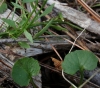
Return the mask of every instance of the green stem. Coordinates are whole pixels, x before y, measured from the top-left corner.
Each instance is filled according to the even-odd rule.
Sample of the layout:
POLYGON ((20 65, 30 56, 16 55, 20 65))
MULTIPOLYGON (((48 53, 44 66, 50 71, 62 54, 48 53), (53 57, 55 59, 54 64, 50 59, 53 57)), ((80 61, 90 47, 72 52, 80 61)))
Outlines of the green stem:
POLYGON ((78 87, 79 88, 81 88, 88 82, 99 72, 100 72, 100 69, 98 69, 90 78, 86 80, 83 84, 78 87))
POLYGON ((80 76, 81 76, 80 80, 80 84, 79 84, 80 86, 83 82, 83 77, 84 79, 83 72, 84 74, 84 70, 83 67, 80 71, 80 76))
POLYGON ((34 82, 32 76, 30 81, 33 87, 34 88, 38 88, 34 82))
MULTIPOLYGON (((32 20, 25 28, 26 29, 30 27, 39 17, 39 14, 45 5, 47 1, 48 0, 45 0, 42 6, 38 12, 37 12, 35 16, 32 20)), ((38 0, 37 1, 38 3, 38 0)))
POLYGON ((70 26, 79 30, 84 30, 82 28, 75 25, 69 22, 64 22, 70 26))
POLYGON ((37 2, 34 8, 26 21, 23 26, 22 30, 24 30, 30 19, 33 13, 34 13, 37 6, 38 2, 37 2))
MULTIPOLYGON (((12 20, 13 20, 16 8, 17 7, 14 7, 12 16, 12 20)), ((15 4, 16 3, 17 5, 18 1, 19 0, 16 0, 15 4)))

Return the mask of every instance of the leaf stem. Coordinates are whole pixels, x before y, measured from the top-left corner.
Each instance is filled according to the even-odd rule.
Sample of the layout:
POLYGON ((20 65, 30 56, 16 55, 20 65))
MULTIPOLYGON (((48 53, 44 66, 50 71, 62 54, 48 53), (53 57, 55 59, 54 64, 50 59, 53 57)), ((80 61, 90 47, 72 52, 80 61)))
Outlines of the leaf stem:
POLYGON ((32 84, 33 88, 38 88, 36 84, 34 82, 32 76, 30 82, 32 84))
POLYGON ((84 69, 82 67, 80 71, 80 76, 81 76, 79 85, 81 85, 83 82, 84 75, 83 77, 84 69))
POLYGON ((88 82, 99 72, 100 72, 100 69, 98 69, 90 78, 86 80, 83 84, 78 87, 79 88, 81 88, 88 82))

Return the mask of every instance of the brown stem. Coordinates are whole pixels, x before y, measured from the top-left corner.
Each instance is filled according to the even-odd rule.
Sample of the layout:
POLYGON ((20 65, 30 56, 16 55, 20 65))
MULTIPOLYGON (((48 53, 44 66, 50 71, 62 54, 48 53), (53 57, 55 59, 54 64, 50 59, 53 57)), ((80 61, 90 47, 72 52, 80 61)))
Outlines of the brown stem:
POLYGON ((79 3, 92 15, 94 19, 95 20, 99 22, 100 22, 100 16, 93 10, 82 0, 77 0, 78 2, 79 3))

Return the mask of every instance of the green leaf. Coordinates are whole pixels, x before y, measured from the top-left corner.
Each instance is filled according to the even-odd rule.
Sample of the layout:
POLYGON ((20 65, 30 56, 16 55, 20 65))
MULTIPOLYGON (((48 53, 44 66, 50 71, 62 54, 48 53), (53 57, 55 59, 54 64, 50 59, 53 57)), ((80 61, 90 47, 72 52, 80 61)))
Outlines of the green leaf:
POLYGON ((18 42, 19 45, 23 48, 30 48, 29 44, 28 44, 25 42, 18 42))
POLYGON ((63 31, 67 31, 67 28, 64 28, 58 25, 52 25, 50 26, 56 29, 56 30, 63 31))
POLYGON ((25 3, 28 3, 36 1, 37 0, 21 0, 25 3))
POLYGON ((96 4, 91 7, 100 7, 100 3, 98 4, 96 4))
POLYGON ((40 16, 41 17, 46 15, 50 13, 52 10, 54 6, 54 4, 53 4, 47 8, 40 16))
POLYGON ((12 2, 11 2, 15 8, 24 9, 23 7, 16 3, 12 2))
POLYGON ((10 26, 14 28, 16 28, 15 21, 9 19, 3 18, 1 19, 5 22, 10 26))
POLYGON ((26 22, 27 18, 23 16, 21 19, 21 20, 18 24, 19 27, 22 27, 25 22, 26 22))
POLYGON ((35 34, 34 37, 34 39, 38 37, 44 33, 46 31, 53 21, 53 19, 50 21, 49 22, 40 32, 35 34))
POLYGON ((6 3, 2 3, 2 5, 0 7, 0 14, 4 13, 7 9, 7 4, 6 3))
POLYGON ((15 62, 15 63, 12 70, 12 77, 14 81, 15 82, 21 86, 27 86, 29 83, 32 76, 34 76, 38 75, 39 71, 40 71, 40 67, 38 61, 32 58, 25 57, 23 58, 22 58, 15 62))
POLYGON ((30 42, 34 43, 33 42, 33 39, 31 34, 26 30, 25 29, 24 33, 27 39, 31 41, 30 42))
POLYGON ((75 51, 70 53, 66 55, 63 62, 62 63, 62 67, 65 73, 73 75, 74 74, 79 70, 81 70, 82 67, 84 70, 92 70, 96 68, 98 60, 97 58, 92 52, 83 50, 77 50, 75 51))
POLYGON ((83 29, 81 27, 77 26, 76 25, 72 23, 67 21, 66 24, 67 24, 72 27, 82 31, 83 29))

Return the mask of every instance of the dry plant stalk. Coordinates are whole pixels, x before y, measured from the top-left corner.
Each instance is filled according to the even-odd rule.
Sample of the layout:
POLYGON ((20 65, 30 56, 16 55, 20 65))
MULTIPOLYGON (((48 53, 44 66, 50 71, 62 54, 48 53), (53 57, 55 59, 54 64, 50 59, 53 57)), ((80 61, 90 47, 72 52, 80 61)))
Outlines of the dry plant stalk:
POLYGON ((99 23, 100 21, 100 16, 93 10, 82 0, 77 0, 89 13, 93 16, 94 20, 98 21, 99 23))

